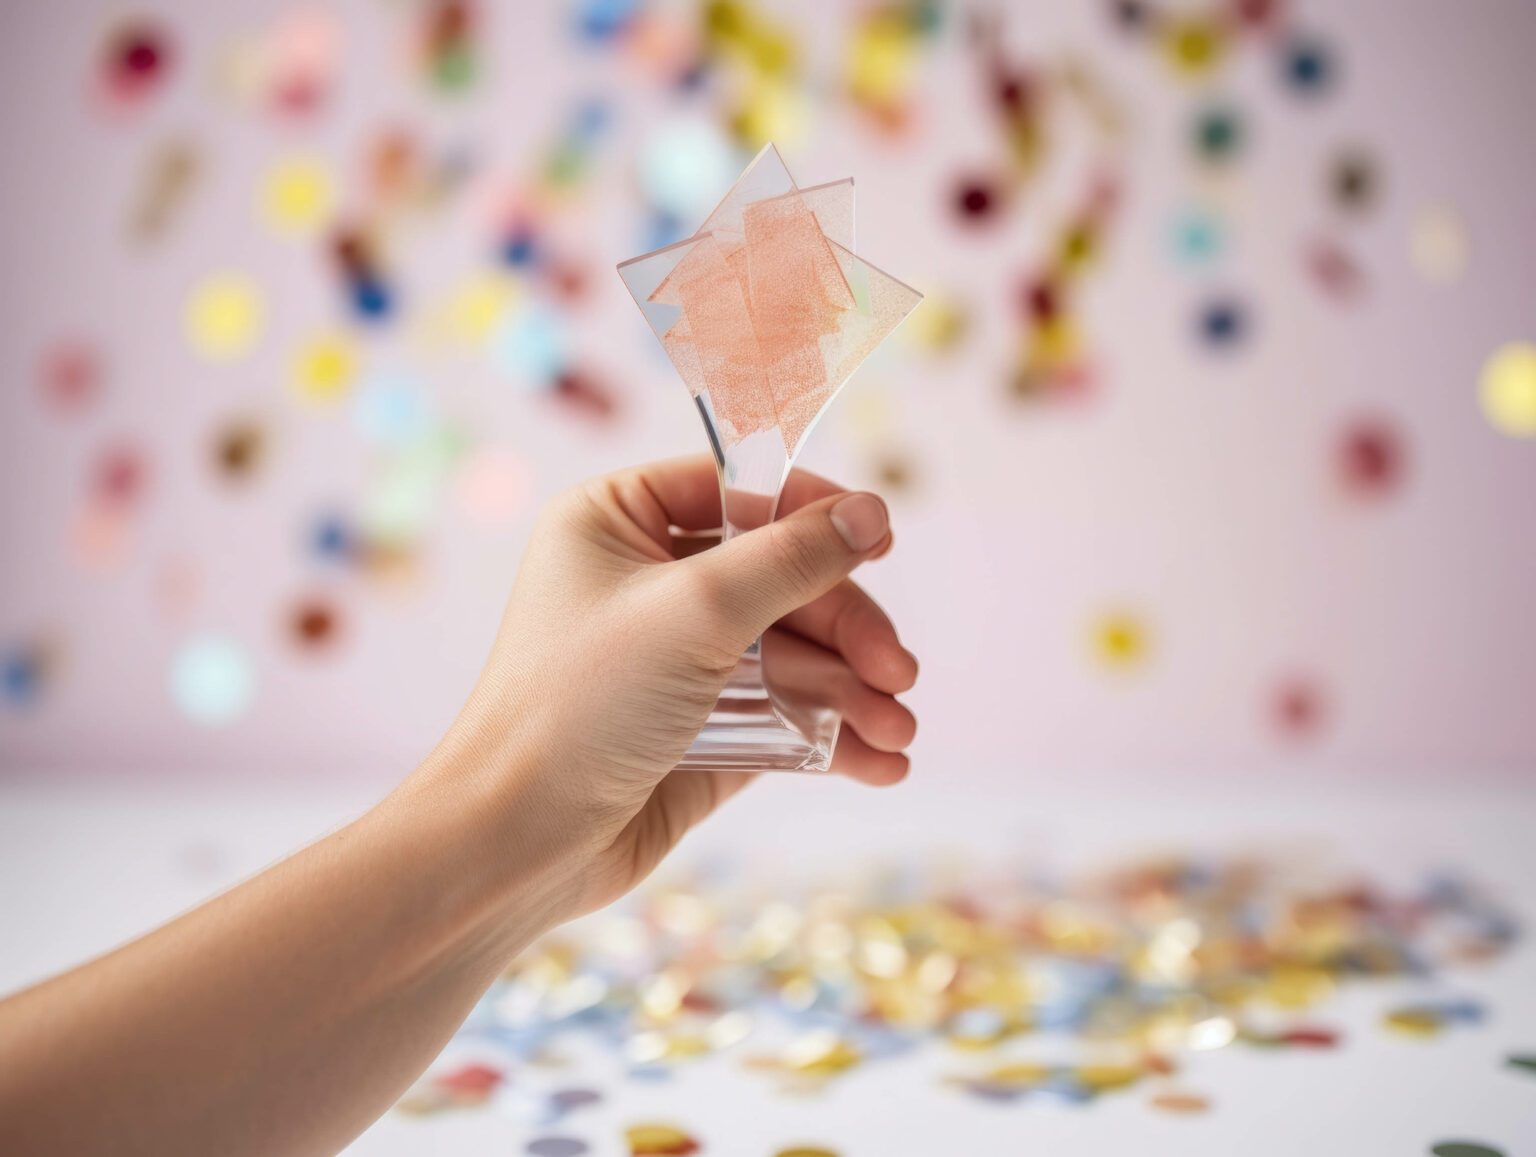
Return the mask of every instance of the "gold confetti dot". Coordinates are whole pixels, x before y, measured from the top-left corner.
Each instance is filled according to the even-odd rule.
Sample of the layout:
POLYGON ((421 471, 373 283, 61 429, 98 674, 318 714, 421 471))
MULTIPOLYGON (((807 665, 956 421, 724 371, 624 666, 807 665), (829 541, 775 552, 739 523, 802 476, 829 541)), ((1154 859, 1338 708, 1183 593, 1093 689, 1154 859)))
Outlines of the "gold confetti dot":
POLYGON ((184 318, 187 337, 194 350, 209 360, 228 361, 236 359, 248 352, 258 337, 264 320, 264 307, 260 290, 251 280, 241 274, 227 273, 208 277, 195 288, 186 306, 184 318))
POLYGON ((301 348, 295 360, 293 375, 293 387, 298 396, 307 403, 323 405, 335 403, 347 392, 357 372, 357 355, 353 343, 342 334, 328 334, 313 339, 301 348))
POLYGON ((1210 19, 1190 17, 1170 22, 1164 34, 1162 45, 1165 56, 1173 70, 1182 77, 1192 78, 1206 76, 1217 68, 1222 61, 1224 46, 1219 27, 1210 19))
POLYGON ((696 1153, 700 1148, 699 1143, 687 1132, 674 1126, 665 1124, 638 1124, 625 1130, 625 1136, 632 1157, 671 1157, 696 1153))
POLYGON ((1486 363, 1481 374, 1480 399, 1485 418, 1500 432, 1513 437, 1536 437, 1536 346, 1523 343, 1513 343, 1500 347, 1486 363))
POLYGON ((1149 633, 1139 617, 1127 612, 1112 612, 1100 618, 1093 628, 1094 654, 1104 666, 1119 669, 1130 669, 1142 664, 1150 648, 1149 633))
POLYGON ((332 183, 324 166, 316 160, 297 157, 281 161, 270 170, 261 186, 260 209, 262 217, 275 232, 290 235, 302 235, 312 233, 323 224, 333 205, 332 183))
POLYGON ((1437 1035, 1444 1027, 1444 1019, 1431 1010, 1414 1008, 1403 1008, 1388 1012, 1383 1018, 1383 1025, 1390 1030, 1402 1035, 1417 1037, 1429 1037, 1437 1035))

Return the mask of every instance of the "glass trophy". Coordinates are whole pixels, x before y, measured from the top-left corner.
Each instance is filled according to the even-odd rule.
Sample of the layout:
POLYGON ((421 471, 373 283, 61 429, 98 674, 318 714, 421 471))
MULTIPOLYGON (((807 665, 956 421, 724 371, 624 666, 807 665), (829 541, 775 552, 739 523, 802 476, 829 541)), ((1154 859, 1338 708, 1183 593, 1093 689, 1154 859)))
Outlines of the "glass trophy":
MULTIPOLYGON (((855 255, 853 180, 799 189, 772 144, 763 149, 692 237, 618 265, 620 275, 687 387, 701 416, 720 475, 724 539, 773 521, 783 486, 812 427, 853 372, 919 303, 922 295, 855 255)), ((743 655, 703 730, 678 766, 692 769, 825 771, 829 768, 841 720, 818 691, 827 674, 798 656, 776 664, 772 638, 755 642, 743 655)))

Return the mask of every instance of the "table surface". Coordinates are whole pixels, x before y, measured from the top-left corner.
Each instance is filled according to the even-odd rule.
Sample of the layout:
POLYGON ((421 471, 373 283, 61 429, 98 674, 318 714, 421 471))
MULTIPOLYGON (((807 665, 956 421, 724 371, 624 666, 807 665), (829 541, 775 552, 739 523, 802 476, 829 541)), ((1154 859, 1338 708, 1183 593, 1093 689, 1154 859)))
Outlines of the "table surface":
MULTIPOLYGON (((553 1131, 584 1138, 598 1155, 622 1153, 623 1126, 643 1120, 673 1121, 701 1140, 704 1153, 768 1157, 793 1144, 816 1144, 848 1157, 900 1154, 1178 1152, 1185 1155, 1421 1154, 1447 1138, 1481 1140, 1511 1157, 1536 1153, 1536 1077, 1503 1066, 1509 1052, 1536 1053, 1536 955, 1527 938, 1492 964, 1451 971, 1434 982, 1394 979, 1346 984, 1316 1015, 1343 1032, 1343 1046, 1327 1052, 1227 1049, 1191 1056, 1179 1082, 1212 1099, 1210 1113, 1189 1117, 1159 1114, 1138 1089, 1083 1105, 1040 1101, 989 1105, 964 1096, 938 1079, 955 1068, 955 1055, 937 1046, 857 1069, 814 1097, 785 1097, 727 1052, 690 1064, 665 1083, 627 1081, 611 1053, 575 1048, 572 1069, 517 1073, 522 1088, 586 1085, 604 1090, 604 1102, 578 1110, 553 1131), (1391 1006, 1430 995, 1474 998, 1488 1005, 1487 1021, 1420 1042, 1383 1032, 1379 1018, 1391 1006)), ((1067 785, 1033 777, 1007 796, 981 796, 941 779, 877 794, 839 782, 780 776, 742 797, 684 844, 680 864, 726 852, 824 876, 857 863, 959 851, 978 857, 1007 855, 1067 869, 1120 862, 1150 851, 1236 852, 1267 848, 1332 858, 1393 886, 1407 885, 1431 869, 1453 866, 1490 887, 1528 929, 1536 925, 1536 789, 1530 781, 1346 782, 1260 778, 1169 782, 1114 778, 1067 785)), ((249 874, 363 809, 378 788, 279 784, 248 788, 13 781, 0 784, 0 988, 10 990, 102 951, 249 874)), ((425 1117, 388 1114, 351 1147, 351 1154, 515 1154, 544 1130, 500 1104, 425 1117)))

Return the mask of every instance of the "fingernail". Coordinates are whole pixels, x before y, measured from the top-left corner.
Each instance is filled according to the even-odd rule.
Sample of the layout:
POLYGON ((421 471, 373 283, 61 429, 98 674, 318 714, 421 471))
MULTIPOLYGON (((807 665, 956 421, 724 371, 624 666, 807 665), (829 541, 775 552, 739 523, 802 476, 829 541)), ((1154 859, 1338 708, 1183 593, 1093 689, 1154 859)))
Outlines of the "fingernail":
POLYGON ((882 541, 888 531, 888 518, 885 504, 872 494, 857 493, 840 500, 830 511, 831 521, 850 549, 856 552, 868 551, 882 541))

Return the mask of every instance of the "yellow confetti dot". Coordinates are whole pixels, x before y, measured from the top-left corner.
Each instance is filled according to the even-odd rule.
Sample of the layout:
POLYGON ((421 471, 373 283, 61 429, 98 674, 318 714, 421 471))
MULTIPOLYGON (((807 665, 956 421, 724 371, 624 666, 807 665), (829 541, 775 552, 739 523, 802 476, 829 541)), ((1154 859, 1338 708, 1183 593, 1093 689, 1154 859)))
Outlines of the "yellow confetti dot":
POLYGON ((1102 617, 1096 624, 1093 631, 1094 651, 1100 662, 1112 668, 1131 669, 1144 661, 1150 646, 1147 629, 1136 616, 1123 612, 1113 612, 1102 617))
POLYGON ((1383 1025, 1389 1029, 1402 1035, 1417 1037, 1430 1037, 1438 1034, 1444 1027, 1443 1019, 1431 1011, 1413 1008, 1392 1010, 1383 1017, 1383 1025))
POLYGON ((1193 78, 1208 75, 1222 62, 1224 46, 1220 28, 1211 20, 1193 17, 1171 22, 1163 36, 1163 47, 1165 55, 1173 69, 1180 75, 1193 78))
POLYGON ((320 162, 306 158, 291 158, 280 162, 270 170, 261 188, 259 209, 266 223, 277 233, 296 235, 311 233, 321 225, 331 209, 333 202, 332 185, 327 171, 320 162))
POLYGON ((1500 432, 1513 437, 1536 437, 1536 346, 1523 343, 1513 343, 1500 347, 1486 363, 1481 374, 1480 399, 1485 418, 1500 432))
POLYGON ((260 291, 254 283, 242 275, 229 273, 210 276, 195 288, 185 307, 184 320, 188 341, 197 352, 207 359, 218 361, 233 360, 247 353, 259 335, 264 318, 264 306, 260 291))
POLYGON ((1074 1072, 1074 1076, 1082 1084, 1094 1090, 1109 1090, 1121 1088, 1137 1082, 1144 1076, 1144 1070, 1139 1067, 1126 1065, 1092 1064, 1078 1067, 1074 1072))
POLYGON ((338 401, 348 390, 357 372, 357 354, 352 342, 343 334, 328 334, 313 339, 301 348, 295 360, 293 374, 293 387, 300 398, 314 404, 329 404, 338 401))
POLYGON ((518 295, 515 283, 505 278, 484 274, 469 281, 456 292, 450 301, 447 313, 447 326, 453 337, 468 342, 479 342, 487 340, 510 308, 515 304, 518 295))

